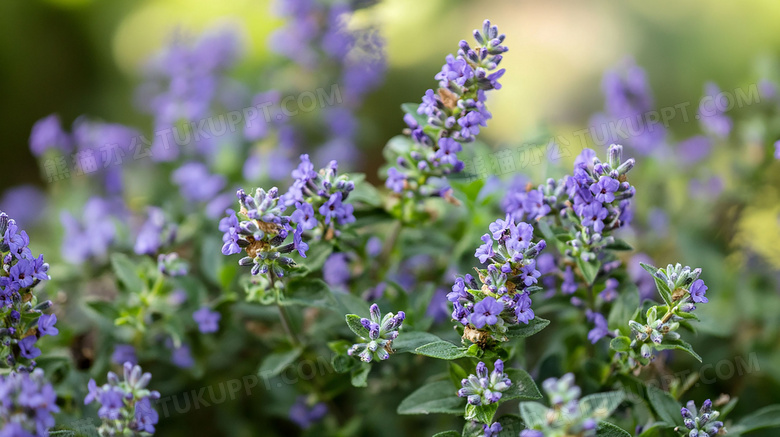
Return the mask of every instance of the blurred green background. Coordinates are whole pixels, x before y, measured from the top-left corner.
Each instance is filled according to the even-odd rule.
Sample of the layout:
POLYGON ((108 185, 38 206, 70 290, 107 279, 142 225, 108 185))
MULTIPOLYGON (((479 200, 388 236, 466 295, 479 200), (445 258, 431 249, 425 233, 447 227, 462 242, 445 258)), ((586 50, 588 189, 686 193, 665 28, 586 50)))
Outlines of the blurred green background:
MULTIPOLYGON (((511 52, 505 60, 504 90, 490 100, 494 117, 484 139, 489 143, 522 144, 541 123, 554 123, 564 136, 586 126, 588 116, 603 106, 600 84, 602 73, 629 54, 647 70, 658 107, 699 101, 704 81, 714 80, 727 90, 758 80, 761 60, 770 59, 780 51, 780 32, 776 32, 780 4, 771 0, 738 2, 675 1, 645 2, 513 1, 389 0, 360 12, 354 19, 379 26, 387 42, 389 70, 385 85, 373 95, 366 107, 378 130, 361 146, 376 150, 403 127, 398 104, 418 100, 441 65, 445 54, 454 51, 458 40, 469 37, 468 30, 478 26, 484 16, 492 19, 507 35, 511 52)), ((194 34, 217 24, 236 23, 242 30, 247 55, 238 71, 252 85, 252 76, 270 55, 265 42, 270 32, 281 24, 267 1, 251 0, 220 1, 148 0, 5 0, 0 3, 0 115, 4 129, 3 159, 15 163, 0 174, 0 186, 42 182, 27 147, 31 124, 54 111, 60 114, 66 127, 81 113, 150 130, 148 122, 133 106, 133 91, 140 81, 140 69, 145 59, 161 47, 174 30, 194 34)), ((695 122, 678 128, 681 132, 699 129, 695 122)))

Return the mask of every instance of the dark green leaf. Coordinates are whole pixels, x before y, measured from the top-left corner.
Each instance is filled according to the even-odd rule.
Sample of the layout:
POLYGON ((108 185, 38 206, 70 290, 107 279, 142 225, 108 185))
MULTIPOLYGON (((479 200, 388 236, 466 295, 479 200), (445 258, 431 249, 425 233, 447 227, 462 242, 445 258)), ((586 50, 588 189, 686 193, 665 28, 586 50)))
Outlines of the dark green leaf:
POLYGON ((610 348, 616 351, 621 352, 625 352, 630 350, 630 346, 631 340, 629 337, 623 336, 619 336, 614 338, 610 341, 610 348))
POLYGON ((580 410, 583 417, 592 417, 600 419, 604 419, 610 416, 612 413, 625 398, 625 393, 622 391, 613 391, 609 392, 597 393, 583 397, 580 401, 580 410))
POLYGON ((451 431, 446 431, 437 433, 432 437, 461 437, 461 433, 453 430, 449 430, 451 431))
POLYGON ((780 427, 780 404, 768 406, 744 417, 740 420, 733 427, 729 429, 730 433, 733 429, 733 433, 746 433, 761 429, 780 427))
POLYGON ((87 305, 94 310, 99 314, 112 322, 119 317, 119 313, 113 306, 110 302, 97 300, 87 302, 87 305))
POLYGON ((502 403, 514 399, 521 399, 525 400, 536 399, 540 399, 542 396, 530 375, 524 370, 517 368, 505 369, 505 372, 512 382, 512 384, 507 391, 504 392, 500 401, 502 403))
POLYGON ((419 347, 414 351, 417 354, 439 359, 452 360, 467 356, 466 352, 466 348, 457 346, 449 342, 443 340, 434 342, 419 347))
POLYGON ((615 425, 611 423, 607 422, 600 422, 596 431, 596 437, 631 437, 630 433, 615 425))
POLYGON ((589 285, 593 284, 599 271, 600 267, 600 261, 594 260, 587 262, 583 261, 581 257, 578 257, 576 262, 579 269, 587 283, 589 285))
POLYGON ((545 423, 546 417, 548 410, 544 405, 536 402, 522 402, 519 406, 521 416, 527 428, 532 428, 538 426, 540 426, 545 423))
POLYGON ((522 338, 529 337, 539 332, 550 324, 550 321, 537 316, 526 324, 519 323, 511 326, 507 329, 506 336, 510 338, 522 338))
POLYGON ((290 350, 275 352, 267 356, 263 361, 257 372, 262 378, 271 378, 277 376, 296 360, 302 354, 302 349, 298 348, 290 350))
POLYGON ((663 431, 672 429, 675 427, 663 422, 656 422, 650 426, 645 428, 641 434, 637 437, 660 437, 665 435, 663 431))
POLYGON ((352 368, 351 382, 354 387, 367 387, 367 379, 370 372, 372 366, 368 363, 361 362, 357 368, 352 368))
POLYGON ((525 428, 520 417, 515 415, 505 415, 500 417, 497 422, 502 425, 502 430, 497 437, 517 437, 521 431, 525 428))
POLYGON ((684 426, 683 420, 681 414, 681 409, 682 407, 679 402, 672 397, 669 393, 654 386, 647 386, 647 399, 659 418, 664 422, 678 426, 684 426))
POLYGON ((346 322, 348 326, 353 333, 358 336, 364 339, 369 339, 369 331, 362 325, 360 316, 353 314, 349 314, 345 316, 346 322))
POLYGON ((606 249, 618 251, 629 251, 633 250, 633 247, 628 244, 628 243, 621 239, 616 238, 614 242, 605 246, 606 249))
POLYGON ((496 403, 486 405, 481 405, 477 406, 469 404, 466 407, 464 419, 468 421, 477 421, 477 422, 489 424, 493 422, 493 418, 498 408, 498 404, 496 403))
POLYGON ((460 415, 464 413, 464 408, 466 403, 465 399, 457 396, 457 390, 450 381, 439 381, 427 384, 419 388, 403 400, 398 407, 397 413, 403 415, 440 413, 460 415))
POLYGON ((401 331, 397 338, 393 341, 392 346, 395 350, 396 353, 414 353, 417 348, 421 346, 442 340, 438 337, 436 335, 425 332, 411 331, 409 332, 401 331))
POLYGON ((324 308, 328 309, 333 308, 334 304, 331 296, 332 294, 327 284, 323 280, 312 278, 294 278, 288 283, 284 292, 284 296, 280 302, 281 305, 297 305, 324 308))
POLYGON ((692 348, 690 344, 680 339, 674 340, 669 340, 665 339, 661 344, 654 344, 653 346, 656 350, 660 350, 677 349, 686 351, 690 354, 700 362, 702 362, 701 358, 692 348))
POLYGON ((113 253, 111 256, 111 262, 113 270, 117 277, 124 286, 126 290, 132 293, 140 293, 144 288, 144 282, 140 279, 136 265, 132 263, 126 255, 121 253, 113 253))
POLYGON ((329 243, 323 241, 311 242, 310 247, 306 254, 308 256, 299 263, 305 266, 311 271, 316 271, 322 268, 323 265, 333 251, 333 246, 329 243))

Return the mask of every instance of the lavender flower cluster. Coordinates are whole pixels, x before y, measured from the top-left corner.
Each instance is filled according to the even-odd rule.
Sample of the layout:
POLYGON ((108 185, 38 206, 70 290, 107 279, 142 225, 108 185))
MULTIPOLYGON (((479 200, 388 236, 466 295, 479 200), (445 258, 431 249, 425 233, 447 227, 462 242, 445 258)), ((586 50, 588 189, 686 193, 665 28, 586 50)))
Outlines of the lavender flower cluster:
POLYGON ((679 345, 685 346, 680 337, 678 330, 681 322, 698 319, 694 312, 696 308, 696 304, 707 303, 706 292, 708 288, 699 277, 702 269, 692 269, 679 263, 675 265, 670 265, 665 269, 660 269, 647 265, 642 266, 653 275, 659 292, 666 305, 660 306, 656 305, 649 308, 646 313, 644 323, 632 319, 628 323, 633 337, 628 348, 623 348, 615 354, 615 360, 630 369, 649 364, 654 359, 657 352, 679 345))
POLYGON ((231 255, 245 251, 247 255, 238 262, 243 266, 252 266, 252 275, 265 275, 272 285, 275 278, 282 278, 295 264, 294 260, 285 255, 297 249, 300 256, 305 258, 309 245, 304 241, 312 238, 330 240, 339 234, 338 228, 355 221, 353 205, 345 202, 354 185, 346 175, 339 175, 337 162, 332 160, 328 167, 316 172, 308 156, 304 154, 298 167, 291 174, 296 179, 286 194, 280 195, 278 188, 274 187, 267 191, 258 188, 253 196, 246 194, 243 189, 238 190, 237 195, 241 209, 237 212, 228 209, 228 216, 221 220, 219 227, 223 234, 223 255, 231 255), (291 215, 284 215, 287 208, 294 205, 296 209, 291 215), (294 240, 290 243, 286 242, 290 233, 294 240))
POLYGON ((464 338, 476 343, 483 343, 491 338, 497 341, 506 341, 505 334, 509 325, 521 323, 527 324, 536 317, 531 307, 530 293, 536 290, 537 279, 541 274, 536 267, 536 259, 546 246, 544 239, 533 243, 533 228, 530 224, 523 222, 516 223, 508 214, 505 220, 498 219, 489 226, 491 233, 484 234, 481 240, 485 243, 476 250, 475 257, 483 264, 488 264, 486 269, 477 269, 478 278, 482 285, 479 285, 473 276, 469 274, 457 278, 447 298, 453 305, 452 317, 465 326, 464 338))
POLYGON ((550 378, 542 382, 542 387, 550 400, 550 407, 545 415, 546 420, 520 432, 520 437, 560 437, 571 436, 592 437, 596 435, 597 423, 612 411, 595 411, 590 414, 585 413, 580 403, 581 390, 574 382, 574 375, 569 373, 559 378, 550 378))
POLYGON ((565 228, 572 237, 566 244, 570 246, 566 253, 567 256, 588 261, 594 260, 604 247, 615 242, 611 232, 629 223, 632 216, 629 199, 635 195, 635 188, 628 183, 626 174, 634 167, 635 161, 631 159, 623 161, 623 146, 612 144, 608 150, 608 162, 601 162, 592 149, 584 149, 575 161, 573 175, 568 175, 557 181, 551 179, 536 189, 530 189, 524 192, 515 190, 509 193, 504 200, 504 208, 515 220, 540 220, 545 217, 554 224, 565 228))
POLYGON ((691 400, 681 410, 681 414, 683 418, 685 427, 690 431, 686 433, 688 437, 712 437, 720 434, 723 429, 725 433, 724 423, 718 420, 720 413, 712 409, 712 403, 710 399, 706 399, 703 403, 697 414, 697 409, 695 403, 691 400))
POLYGON ((159 416, 152 406, 151 401, 161 398, 159 392, 147 389, 152 374, 143 372, 140 366, 125 362, 123 366, 123 377, 122 381, 114 372, 108 372, 106 385, 98 386, 92 378, 88 385, 89 392, 84 401, 85 405, 96 402, 100 405, 98 416, 103 420, 98 430, 101 436, 147 436, 154 433, 159 416))
POLYGON ((16 437, 25 437, 44 436, 48 435, 48 429, 55 425, 54 413, 58 413, 60 410, 56 403, 57 396, 51 384, 47 382, 41 369, 36 369, 29 373, 25 372, 17 373, 13 372, 7 375, 0 375, 0 421, 3 425, 1 433, 3 436, 16 437))
POLYGON ((366 318, 359 318, 355 315, 347 315, 347 322, 350 327, 364 342, 353 344, 346 353, 351 356, 356 355, 362 361, 368 363, 375 357, 381 360, 386 360, 393 351, 392 347, 392 343, 398 336, 404 320, 406 316, 404 312, 400 310, 397 314, 387 313, 383 318, 377 304, 372 304, 369 309, 370 319, 366 318), (359 325, 350 322, 355 319, 359 319, 359 325))
POLYGON ((488 405, 498 402, 502 396, 502 392, 506 391, 513 383, 504 372, 504 362, 499 359, 494 362, 494 369, 489 375, 486 365, 480 361, 476 367, 476 374, 472 374, 461 381, 462 388, 458 390, 458 396, 467 398, 468 404, 477 406, 482 405, 488 405))
POLYGON ((57 320, 56 315, 43 314, 43 311, 51 307, 52 301, 38 302, 38 298, 32 291, 42 281, 50 279, 48 272, 49 266, 41 255, 34 257, 29 247, 30 240, 25 230, 20 230, 14 219, 9 218, 4 212, 0 212, 0 256, 2 256, 2 269, 0 275, 0 338, 4 347, 0 359, 0 364, 13 368, 30 371, 35 367, 35 359, 42 353, 35 345, 38 339, 47 335, 55 336, 59 332, 55 325, 57 320))
POLYGON ((478 45, 473 48, 465 40, 461 41, 457 56, 447 55, 445 64, 435 78, 439 80, 439 87, 436 91, 429 89, 422 98, 423 102, 405 115, 404 119, 410 130, 411 142, 403 142, 404 146, 391 151, 395 156, 395 167, 389 167, 386 187, 410 197, 440 195, 448 190, 441 179, 448 174, 460 172, 465 165, 456 156, 462 149, 462 143, 473 141, 492 116, 486 106, 486 91, 502 88, 498 80, 504 75, 505 69, 496 70, 508 48, 502 45, 506 35, 498 33, 498 29, 486 19, 482 31, 474 30, 474 36, 478 45))

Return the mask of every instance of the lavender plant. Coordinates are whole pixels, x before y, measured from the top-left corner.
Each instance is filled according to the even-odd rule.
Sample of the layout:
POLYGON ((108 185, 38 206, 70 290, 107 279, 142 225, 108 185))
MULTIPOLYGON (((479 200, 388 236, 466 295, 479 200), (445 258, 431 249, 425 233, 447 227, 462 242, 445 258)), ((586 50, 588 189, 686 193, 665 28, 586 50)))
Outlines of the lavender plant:
MULTIPOLYGON (((653 248, 645 229, 664 230, 646 210, 661 211, 670 195, 650 196, 674 174, 658 177, 655 152, 674 139, 673 131, 646 116, 655 107, 646 72, 632 62, 604 77, 605 110, 590 121, 627 120, 639 134, 606 139, 605 149, 582 149, 569 174, 540 183, 473 180, 464 163, 464 147, 482 147, 476 140, 492 117, 485 103, 490 91, 501 88, 505 36, 488 20, 474 34, 476 45, 463 41, 434 77, 439 87, 425 91, 421 104, 403 104, 405 131, 387 143, 379 188, 362 174, 342 172, 359 161, 357 116, 370 91, 378 85, 385 69, 381 37, 357 11, 373 3, 297 0, 277 5, 286 24, 272 35, 271 74, 257 73, 275 88, 238 87, 236 69, 243 46, 235 33, 222 29, 192 40, 179 36, 146 67, 146 83, 138 90, 142 109, 153 117, 154 138, 122 125, 80 117, 68 133, 54 114, 34 125, 29 147, 49 171, 63 153, 73 152, 82 179, 60 181, 45 215, 61 220, 41 226, 42 247, 60 246, 61 256, 44 256, 33 257, 27 232, 0 212, 3 364, 10 373, 0 376, 0 435, 81 435, 74 419, 98 416, 102 436, 167 434, 185 423, 202 433, 305 435, 431 435, 439 437, 640 436, 744 434, 780 425, 778 406, 770 406, 734 421, 730 415, 738 401, 726 397, 683 408, 678 399, 700 395, 692 380, 658 387, 654 380, 696 366, 681 350, 699 361, 712 358, 686 330, 712 330, 734 280, 713 269, 705 256, 680 253, 681 259, 696 258, 705 269, 673 264, 660 269, 627 242, 653 248), (315 86, 338 82, 343 100, 310 116, 294 117, 280 105, 284 94, 301 90, 299 82, 315 86), (243 115, 225 135, 201 136, 197 124, 219 120, 222 111, 243 115), (89 158, 106 157, 109 164, 141 149, 149 162, 98 166, 89 158), (166 383, 155 392, 139 363, 166 383), (394 410, 400 416, 439 414, 455 416, 454 420, 388 416, 394 410), (238 404, 247 417, 219 415, 238 404), (88 377, 108 372, 107 383, 101 386, 88 377), (122 365, 123 378, 109 370, 122 365)), ((720 91, 710 84, 699 108, 704 134, 693 137, 667 165, 692 171, 717 141, 727 141, 739 120, 706 105, 720 91)))

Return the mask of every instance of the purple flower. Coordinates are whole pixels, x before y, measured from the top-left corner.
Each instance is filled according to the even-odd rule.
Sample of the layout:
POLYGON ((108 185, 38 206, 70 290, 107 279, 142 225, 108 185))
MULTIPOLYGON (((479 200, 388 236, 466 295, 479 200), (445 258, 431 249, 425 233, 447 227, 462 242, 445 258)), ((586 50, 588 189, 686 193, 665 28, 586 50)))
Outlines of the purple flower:
POLYGON ((4 437, 27 437, 48 435, 48 429, 55 425, 53 414, 60 411, 57 405, 57 396, 51 384, 47 382, 41 369, 37 368, 31 372, 13 372, 0 376, 0 393, 2 398, 0 404, 0 423, 2 427, 0 434, 4 437))
POLYGON ((323 265, 322 269, 325 282, 332 287, 345 287, 351 276, 351 272, 349 266, 349 260, 346 254, 341 252, 337 252, 330 255, 323 265))
POLYGON ((312 406, 309 406, 306 401, 306 396, 299 396, 290 409, 288 417, 302 429, 308 429, 314 424, 322 420, 327 413, 328 410, 325 404, 321 402, 317 403, 312 406))
POLYGON ((152 406, 148 396, 135 403, 135 412, 134 416, 136 421, 138 430, 152 434, 156 431, 154 425, 158 424, 159 415, 152 406))
POLYGON ((488 259, 494 257, 495 253, 493 250, 493 242, 491 238, 490 234, 484 234, 481 238, 484 244, 478 247, 478 248, 475 252, 475 257, 477 257, 482 264, 486 263, 488 259))
POLYGON ((239 223, 235 211, 229 209, 225 212, 229 215, 221 219, 219 225, 219 230, 223 232, 223 242, 222 253, 225 255, 229 255, 236 254, 241 252, 241 248, 238 243, 239 239, 238 231, 239 227, 239 223))
POLYGON ((346 224, 354 221, 355 219, 353 215, 354 207, 350 204, 346 204, 342 203, 343 195, 341 191, 337 191, 330 196, 327 202, 324 203, 319 209, 320 214, 325 217, 324 223, 329 224, 332 219, 340 224, 346 224))
POLYGON ((599 340, 609 334, 607 322, 603 315, 599 313, 588 310, 587 315, 588 320, 594 323, 595 327, 589 331, 588 335, 588 339, 594 344, 599 340))
POLYGON ((112 205, 107 201, 98 197, 91 197, 84 207, 83 218, 81 222, 68 213, 63 211, 61 218, 65 233, 62 246, 62 254, 65 259, 75 264, 80 264, 92 257, 102 257, 106 255, 109 247, 114 240, 116 229, 112 219, 112 205))
POLYGON ((458 123, 461 127, 460 133, 463 138, 469 138, 478 135, 480 131, 480 126, 487 126, 486 117, 478 111, 470 111, 464 116, 458 119, 458 123))
POLYGON ((172 356, 171 360, 174 365, 181 368, 190 368, 194 366, 194 360, 192 357, 190 349, 188 345, 183 344, 177 348, 173 348, 172 352, 172 356))
POLYGON ((117 386, 112 386, 107 389, 102 389, 97 400, 101 405, 98 411, 98 416, 101 418, 111 420, 118 420, 120 417, 122 408, 124 407, 125 392, 117 386))
POLYGON ((35 279, 34 272, 34 264, 28 259, 20 259, 10 269, 9 273, 12 280, 17 283, 20 289, 32 286, 35 279))
POLYGON ((41 350, 35 347, 35 343, 37 342, 37 337, 33 334, 22 339, 18 342, 21 352, 21 356, 33 360, 41 354, 41 350))
POLYGON ((574 273, 571 266, 567 266, 564 272, 563 277, 564 277, 563 282, 561 288, 562 293, 567 295, 572 294, 577 291, 578 287, 576 282, 574 273))
POLYGON ((402 193, 406 184, 406 176, 402 173, 398 171, 395 167, 388 168, 388 173, 386 181, 385 186, 390 189, 397 193, 402 193))
POLYGON ((508 213, 505 220, 499 219, 489 225, 489 229, 492 234, 493 239, 497 241, 503 236, 504 232, 509 229, 512 222, 508 213))
POLYGON ((696 279, 690 287, 689 291, 693 302, 698 303, 707 303, 708 299, 704 296, 708 288, 701 279, 696 279))
POLYGON ((705 86, 705 94, 700 103, 698 111, 698 118, 703 128, 714 135, 723 138, 727 137, 732 129, 733 123, 730 117, 725 115, 725 110, 729 107, 730 103, 727 96, 721 93, 720 88, 714 82, 708 82, 705 86))
POLYGON ((582 219, 582 225, 592 227, 599 234, 604 228, 603 220, 607 217, 608 213, 607 209, 603 207, 601 203, 596 202, 583 206, 581 211, 582 219))
POLYGON ((456 141, 447 137, 441 137, 438 142, 439 147, 435 154, 435 158, 439 160, 440 163, 444 164, 457 165, 458 161, 456 154, 462 150, 462 146, 456 141))
POLYGON ((193 318, 198 325, 199 331, 204 334, 213 333, 219 331, 219 322, 221 318, 221 314, 219 312, 210 310, 209 308, 204 306, 193 313, 193 318))
POLYGON ((596 184, 590 186, 590 190, 598 202, 611 203, 616 199, 614 194, 620 186, 620 182, 619 181, 608 176, 601 176, 596 184))
POLYGON ((179 186, 182 197, 191 202, 206 202, 212 199, 225 187, 226 183, 224 176, 211 174, 205 164, 198 162, 189 162, 182 165, 172 173, 172 181, 179 186))
POLYGON ((618 294, 618 288, 619 284, 618 280, 613 278, 608 278, 605 284, 605 289, 598 294, 606 302, 610 302, 617 298, 618 294))
POLYGON ((536 220, 548 214, 552 208, 544 202, 544 196, 542 192, 538 190, 530 190, 522 196, 522 208, 528 220, 536 220))
POLYGON ((309 248, 309 245, 302 240, 303 229, 299 227, 294 231, 293 236, 293 245, 294 249, 298 251, 299 255, 304 258, 306 258, 306 252, 309 248))
POLYGON ((780 160, 780 140, 779 140, 774 143, 775 149, 774 155, 775 159, 776 159, 780 160))
POLYGON ((41 337, 48 335, 53 336, 58 335, 59 331, 55 326, 57 319, 55 314, 47 315, 49 314, 44 314, 39 317, 38 324, 38 330, 41 337))
POLYGON ((137 358, 135 349, 133 346, 126 344, 117 344, 114 348, 111 358, 111 362, 115 364, 124 364, 125 362, 129 362, 135 365, 138 363, 138 358, 137 358))
POLYGON ((297 223, 299 227, 305 231, 306 230, 314 229, 318 224, 312 205, 306 202, 298 202, 296 205, 296 210, 292 214, 290 219, 293 223, 297 223))
POLYGON ((515 313, 518 320, 520 322, 527 324, 533 319, 534 319, 535 315, 531 307, 532 302, 528 294, 529 293, 521 293, 515 309, 515 313))
POLYGON ((45 193, 37 187, 32 185, 19 185, 5 190, 0 201, 0 210, 5 211, 8 215, 13 217, 18 224, 29 227, 34 225, 41 221, 46 215, 44 210, 47 205, 47 201, 45 193))
POLYGON ((138 234, 134 247, 134 252, 140 255, 144 254, 149 255, 154 255, 160 248, 163 243, 162 235, 165 224, 165 217, 163 212, 160 208, 154 207, 149 207, 147 219, 142 226, 138 234))
POLYGON ((482 328, 486 325, 495 325, 498 321, 498 317, 504 309, 503 303, 497 301, 492 296, 488 296, 474 305, 474 311, 470 319, 471 324, 478 329, 482 328))
POLYGON ((489 426, 485 424, 484 426, 483 424, 483 437, 498 437, 499 434, 503 429, 500 423, 496 422, 497 423, 494 423, 489 426))
POLYGON ((677 147, 678 151, 678 160, 685 165, 692 165, 700 161, 709 155, 713 145, 712 141, 709 137, 702 135, 698 135, 680 142, 677 147))
POLYGON ((60 120, 58 115, 52 114, 36 122, 32 129, 29 143, 31 152, 36 156, 40 156, 50 149, 60 150, 62 152, 69 152, 72 148, 72 142, 68 135, 62 128, 60 120))
POLYGON ((458 86, 464 86, 467 80, 474 76, 474 71, 465 60, 459 57, 456 59, 451 54, 446 56, 446 62, 442 68, 441 72, 437 73, 434 78, 440 81, 440 85, 445 88, 448 86, 450 81, 454 81, 458 86))
POLYGON ((520 437, 545 437, 543 432, 538 430, 529 429, 525 429, 520 432, 520 437))

